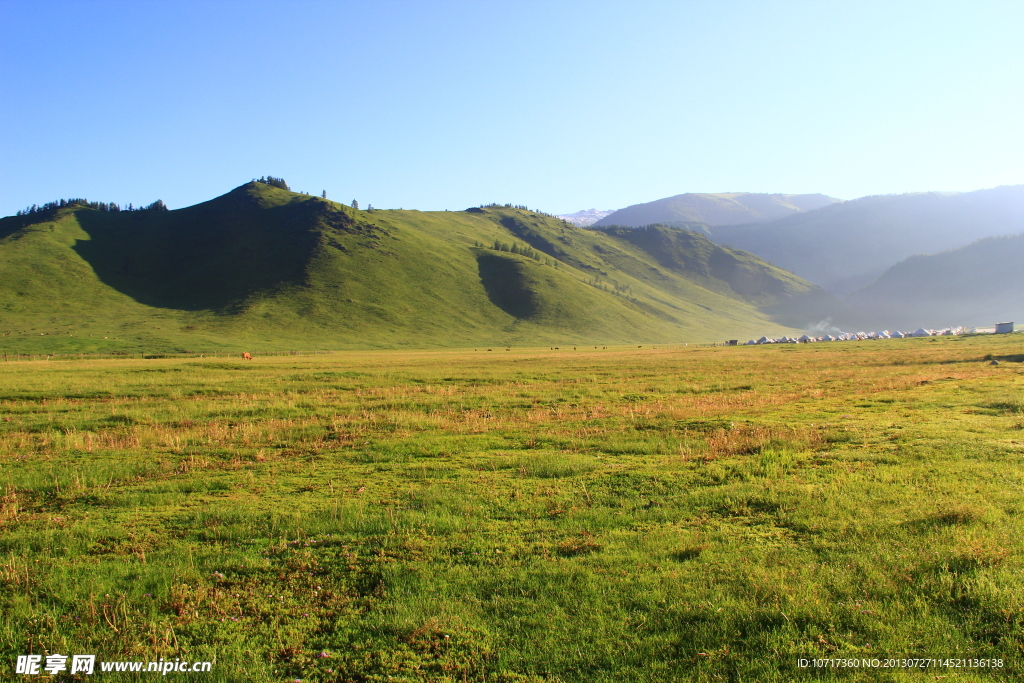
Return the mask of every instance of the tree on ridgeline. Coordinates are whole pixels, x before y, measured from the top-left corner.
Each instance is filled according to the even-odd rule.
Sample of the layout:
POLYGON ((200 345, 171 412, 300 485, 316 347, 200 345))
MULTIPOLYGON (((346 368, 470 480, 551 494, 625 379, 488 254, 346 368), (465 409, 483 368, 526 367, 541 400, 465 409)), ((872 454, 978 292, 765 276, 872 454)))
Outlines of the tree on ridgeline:
POLYGON ((352 208, 357 209, 359 208, 358 202, 354 199, 353 199, 351 204, 352 208))
POLYGON ((130 203, 125 209, 113 202, 102 202, 90 201, 84 198, 76 198, 66 199, 62 199, 49 202, 42 205, 34 204, 21 211, 16 212, 15 216, 26 216, 43 213, 54 213, 61 208, 87 208, 107 212, 155 210, 168 211, 167 207, 160 199, 145 207, 135 207, 130 203))
POLYGON ((259 178, 256 182, 258 182, 272 186, 283 190, 290 191, 289 187, 283 178, 279 178, 267 175, 269 176, 259 178))

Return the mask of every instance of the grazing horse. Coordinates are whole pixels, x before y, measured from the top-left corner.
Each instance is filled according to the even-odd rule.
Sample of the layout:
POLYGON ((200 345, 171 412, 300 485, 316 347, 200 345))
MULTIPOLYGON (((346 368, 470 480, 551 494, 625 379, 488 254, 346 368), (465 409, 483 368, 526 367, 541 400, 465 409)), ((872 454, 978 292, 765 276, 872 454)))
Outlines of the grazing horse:
POLYGON ((243 359, 248 360, 252 360, 252 356, 248 352, 244 352, 242 355, 243 359))

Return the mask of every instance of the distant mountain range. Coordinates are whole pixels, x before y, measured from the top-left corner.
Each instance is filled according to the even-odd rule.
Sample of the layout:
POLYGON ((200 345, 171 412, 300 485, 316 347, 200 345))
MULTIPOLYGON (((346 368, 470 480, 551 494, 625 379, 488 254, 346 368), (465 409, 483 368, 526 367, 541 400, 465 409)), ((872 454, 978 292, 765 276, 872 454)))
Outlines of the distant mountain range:
POLYGON ((986 327, 1002 321, 1024 322, 1024 233, 1013 236, 986 238, 957 249, 931 255, 913 256, 892 267, 870 285, 851 294, 846 300, 854 307, 870 314, 878 327, 910 328, 924 321, 933 326, 961 325, 986 327))
POLYGON ((830 294, 750 254, 714 244, 705 236, 674 227, 608 232, 577 227, 555 217, 510 206, 487 206, 458 211, 359 210, 320 198, 289 191, 280 179, 250 182, 208 202, 168 212, 162 205, 129 212, 112 205, 71 200, 0 220, 0 309, 3 313, 2 345, 8 351, 180 350, 221 348, 274 349, 581 344, 706 341, 794 331, 829 305, 830 294))
POLYGON ((251 348, 342 348, 572 344, 695 341, 779 335, 828 323, 846 330, 989 325, 1006 320, 1024 321, 1024 185, 961 193, 927 193, 870 197, 842 202, 823 195, 686 194, 613 212, 586 228, 570 223, 603 213, 592 209, 560 218, 504 204, 441 212, 357 209, 289 190, 281 179, 250 182, 208 202, 170 212, 158 202, 141 211, 81 200, 52 203, 0 221, 0 342, 8 350, 179 350, 244 346, 251 348), (742 215, 748 223, 727 225, 742 215))
POLYGON ((987 242, 980 239, 1024 233, 1024 186, 1007 186, 964 193, 934 192, 866 197, 844 202, 827 196, 742 193, 683 194, 617 210, 594 222, 593 227, 661 225, 678 226, 706 234, 716 243, 750 252, 815 284, 846 300, 833 299, 829 304, 834 321, 852 327, 990 325, 998 318, 1024 318, 1022 299, 1014 282, 1024 280, 1010 255, 1015 253, 1014 240, 987 242))
POLYGON ((868 197, 839 203, 765 223, 709 228, 710 235, 715 242, 749 251, 836 294, 846 294, 867 286, 895 264, 913 255, 933 253, 959 248, 981 238, 1024 232, 1024 185, 1002 187, 965 193, 923 193, 868 197))
POLYGON ((614 210, 606 210, 588 209, 569 214, 562 214, 557 217, 575 225, 582 227, 586 227, 591 225, 602 218, 614 212, 614 210))
POLYGON ((717 193, 713 194, 687 193, 646 203, 634 205, 615 211, 595 222, 594 226, 640 226, 654 224, 688 227, 696 224, 711 225, 728 225, 765 222, 831 205, 841 200, 819 194, 805 194, 717 193))

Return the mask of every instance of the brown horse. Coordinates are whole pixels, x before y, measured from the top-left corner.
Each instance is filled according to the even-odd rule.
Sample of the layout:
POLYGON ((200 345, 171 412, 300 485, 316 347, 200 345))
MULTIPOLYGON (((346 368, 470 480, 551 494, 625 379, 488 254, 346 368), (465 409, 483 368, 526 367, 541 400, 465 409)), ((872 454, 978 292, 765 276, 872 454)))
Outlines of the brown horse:
POLYGON ((243 359, 248 360, 252 360, 252 356, 248 352, 244 352, 242 355, 243 359))

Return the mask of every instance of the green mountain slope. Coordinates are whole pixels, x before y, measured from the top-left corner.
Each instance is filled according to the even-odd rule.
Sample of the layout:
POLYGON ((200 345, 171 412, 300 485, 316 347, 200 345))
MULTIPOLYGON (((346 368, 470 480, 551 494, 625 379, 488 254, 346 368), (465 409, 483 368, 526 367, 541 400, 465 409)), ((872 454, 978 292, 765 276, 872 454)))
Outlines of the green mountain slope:
POLYGON ((206 203, 173 211, 104 211, 77 205, 0 220, 0 325, 6 350, 168 350, 401 347, 700 341, 784 331, 813 319, 784 309, 821 290, 749 255, 718 247, 702 236, 676 229, 656 229, 663 246, 654 250, 636 235, 581 229, 550 216, 511 207, 486 207, 457 212, 363 211, 254 181, 206 203), (666 244, 675 256, 667 261, 655 253, 666 244))
POLYGON ((849 302, 867 312, 883 326, 905 329, 921 327, 970 326, 989 326, 1002 321, 1024 321, 1024 234, 1014 236, 987 238, 958 249, 932 255, 911 257, 892 267, 874 283, 848 296, 849 302))
POLYGON ((866 197, 783 218, 766 224, 718 227, 711 229, 712 239, 753 253, 837 294, 846 294, 866 286, 895 264, 913 255, 955 249, 981 238, 1018 233, 1024 230, 1024 185, 1003 187, 967 193, 928 193, 866 197))
POLYGON ((687 193, 650 202, 630 206, 616 211, 594 223, 596 227, 618 225, 634 227, 657 223, 676 226, 689 227, 699 224, 714 225, 727 225, 764 222, 827 206, 840 200, 818 194, 795 195, 752 193, 687 193))
MULTIPOLYGON (((637 247, 670 272, 686 273, 688 280, 707 289, 754 303, 778 321, 799 328, 805 328, 815 321, 837 316, 857 320, 857 314, 837 298, 817 287, 809 287, 807 282, 746 252, 716 245, 700 233, 663 226, 648 226, 641 228, 610 227, 602 230, 608 235, 637 247)), ((686 292, 678 292, 678 296, 687 296, 686 292)))

